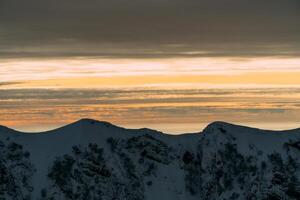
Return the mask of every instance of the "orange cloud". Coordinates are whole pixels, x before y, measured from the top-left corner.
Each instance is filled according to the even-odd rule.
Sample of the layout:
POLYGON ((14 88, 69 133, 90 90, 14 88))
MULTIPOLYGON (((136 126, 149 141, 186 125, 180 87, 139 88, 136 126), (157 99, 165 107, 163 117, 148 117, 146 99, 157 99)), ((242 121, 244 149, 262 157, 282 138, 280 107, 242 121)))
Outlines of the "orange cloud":
POLYGON ((25 81, 15 86, 13 85, 6 85, 6 88, 15 88, 13 87, 22 88, 115 88, 138 87, 158 86, 159 87, 178 87, 187 85, 191 88, 196 88, 202 85, 210 85, 225 86, 229 85, 234 86, 253 85, 260 86, 258 85, 279 86, 300 86, 300 72, 250 72, 246 73, 229 75, 226 74, 222 75, 172 75, 170 76, 166 75, 146 76, 148 75, 138 76, 124 76, 102 77, 85 77, 65 78, 55 79, 39 80, 25 81))

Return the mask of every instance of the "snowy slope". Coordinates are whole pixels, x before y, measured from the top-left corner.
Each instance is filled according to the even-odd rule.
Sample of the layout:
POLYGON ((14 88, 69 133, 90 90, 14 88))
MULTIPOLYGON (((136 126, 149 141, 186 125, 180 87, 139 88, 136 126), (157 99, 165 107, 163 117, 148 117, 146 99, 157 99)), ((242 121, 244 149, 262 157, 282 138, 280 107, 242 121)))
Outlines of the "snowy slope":
POLYGON ((215 122, 211 124, 200 133, 177 135, 169 135, 149 129, 125 129, 106 122, 101 122, 89 119, 84 119, 53 131, 32 134, 19 132, 5 127, 0 126, 0 199, 107 199, 133 199, 137 200, 144 199, 190 200, 209 199, 300 199, 300 129, 285 131, 269 131, 239 126, 222 122, 215 122))

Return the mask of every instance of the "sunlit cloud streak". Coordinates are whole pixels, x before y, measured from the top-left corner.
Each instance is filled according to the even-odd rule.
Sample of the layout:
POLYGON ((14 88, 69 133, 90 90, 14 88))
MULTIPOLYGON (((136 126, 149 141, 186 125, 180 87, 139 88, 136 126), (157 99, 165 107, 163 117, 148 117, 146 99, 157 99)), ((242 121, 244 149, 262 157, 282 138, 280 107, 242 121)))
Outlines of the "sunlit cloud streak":
POLYGON ((65 58, 63 59, 29 59, 13 60, 15 59, 0 60, 0 82, 34 80, 40 80, 77 77, 100 77, 123 76, 167 75, 213 75, 215 74, 228 75, 253 72, 300 71, 300 58, 252 58, 244 59, 222 58, 185 58, 163 59, 112 59, 90 58, 75 58, 69 59, 65 58))

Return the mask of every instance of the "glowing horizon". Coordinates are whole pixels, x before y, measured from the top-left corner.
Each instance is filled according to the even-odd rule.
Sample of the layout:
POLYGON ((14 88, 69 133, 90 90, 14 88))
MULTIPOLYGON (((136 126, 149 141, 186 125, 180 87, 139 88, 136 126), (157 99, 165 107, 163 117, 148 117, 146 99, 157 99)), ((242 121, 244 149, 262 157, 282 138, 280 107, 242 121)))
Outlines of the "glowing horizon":
POLYGON ((147 127, 175 133, 194 132, 201 130, 208 123, 221 120, 241 124, 257 126, 261 128, 271 128, 270 124, 274 123, 274 129, 297 128, 297 118, 300 114, 300 59, 296 58, 195 58, 149 59, 112 59, 88 58, 32 59, 16 59, 0 60, 0 109, 1 113, 0 120, 1 124, 25 131, 43 131, 55 128, 82 118, 92 118, 107 121, 127 127, 147 127), (294 95, 289 95, 292 90, 294 95))

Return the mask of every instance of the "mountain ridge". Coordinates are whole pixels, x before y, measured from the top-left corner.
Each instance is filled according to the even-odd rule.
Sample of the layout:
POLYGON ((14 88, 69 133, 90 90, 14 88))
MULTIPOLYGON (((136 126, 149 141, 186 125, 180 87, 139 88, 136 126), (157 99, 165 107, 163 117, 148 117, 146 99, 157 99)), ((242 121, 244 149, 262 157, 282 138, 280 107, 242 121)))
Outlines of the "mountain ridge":
MULTIPOLYGON (((60 127, 44 131, 36 132, 26 132, 12 128, 8 127, 9 126, 0 125, 0 129, 5 130, 13 131, 17 133, 26 134, 44 134, 58 131, 65 128, 72 126, 82 126, 97 125, 98 127, 115 128, 126 130, 136 130, 134 131, 142 130, 146 130, 153 131, 167 135, 174 135, 174 134, 163 132, 162 131, 144 127, 142 128, 128 128, 124 127, 111 123, 107 121, 102 121, 90 118, 83 118, 78 120, 64 125, 60 127)), ((267 133, 269 132, 274 133, 278 133, 295 132, 300 131, 300 127, 298 128, 289 129, 285 130, 279 130, 263 129, 255 127, 237 124, 223 121, 214 121, 210 123, 202 130, 203 131, 188 133, 180 133, 175 135, 194 134, 205 133, 208 129, 213 128, 221 127, 228 128, 233 128, 246 129, 256 131, 261 131, 267 133)))
POLYGON ((300 195, 300 130, 280 131, 269 131, 241 126, 219 121, 211 123, 201 132, 189 134, 171 135, 145 128, 139 129, 126 129, 112 124, 91 119, 82 119, 54 130, 37 134, 26 134, 1 126, 0 131, 0 199, 25 200, 96 200, 100 199, 107 200, 152 200, 159 199, 174 200, 224 200, 255 200, 296 200, 300 195))

